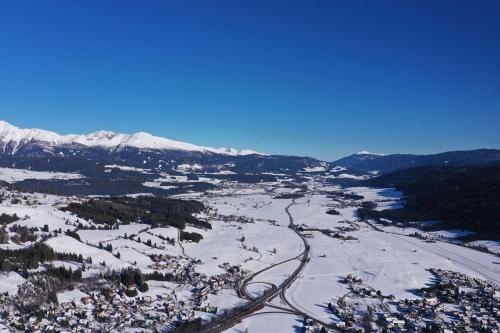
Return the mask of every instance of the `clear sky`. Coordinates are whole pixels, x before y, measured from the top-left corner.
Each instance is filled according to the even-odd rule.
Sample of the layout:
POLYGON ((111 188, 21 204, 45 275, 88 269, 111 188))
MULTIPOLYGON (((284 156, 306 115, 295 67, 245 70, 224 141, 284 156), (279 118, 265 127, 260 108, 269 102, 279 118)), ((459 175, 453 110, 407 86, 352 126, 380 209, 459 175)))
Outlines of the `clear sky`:
POLYGON ((500 1, 419 1, 332 1, 250 0, 204 1, 129 1, 83 0, 40 1, 0 0, 0 118, 20 127, 39 127, 63 133, 86 133, 102 129, 125 132, 146 131, 158 135, 203 145, 248 148, 270 153, 305 155, 330 160, 361 150, 385 153, 398 152, 424 153, 484 147, 500 148, 500 1))

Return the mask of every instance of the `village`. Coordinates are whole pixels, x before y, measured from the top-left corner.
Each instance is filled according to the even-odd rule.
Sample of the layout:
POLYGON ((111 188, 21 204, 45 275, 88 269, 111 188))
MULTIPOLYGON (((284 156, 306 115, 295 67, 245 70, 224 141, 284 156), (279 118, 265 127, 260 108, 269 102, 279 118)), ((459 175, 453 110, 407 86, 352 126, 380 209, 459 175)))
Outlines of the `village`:
MULTIPOLYGON (((275 199, 275 188, 270 189, 265 185, 247 186, 246 190, 258 191, 258 194, 242 195, 241 200, 232 202, 225 194, 235 190, 230 187, 224 192, 207 194, 205 200, 218 203, 207 207, 203 214, 203 219, 220 221, 219 230, 231 230, 230 239, 242 254, 239 265, 227 259, 221 260, 223 252, 202 254, 193 250, 198 245, 189 240, 182 240, 177 230, 135 223, 130 224, 102 225, 67 214, 56 209, 67 204, 72 198, 5 192, 3 206, 13 211, 25 212, 20 219, 7 225, 4 248, 20 247, 16 240, 28 237, 58 247, 55 240, 63 239, 91 251, 87 254, 58 259, 79 272, 82 277, 64 285, 46 302, 36 308, 19 306, 24 298, 30 298, 29 284, 34 276, 42 276, 53 269, 50 262, 41 262, 40 267, 18 272, 26 279, 16 294, 8 293, 0 295, 0 302, 2 325, 13 331, 39 332, 93 332, 97 331, 168 332, 189 323, 207 324, 235 311, 242 311, 239 304, 245 304, 241 298, 231 306, 220 307, 214 299, 231 293, 236 296, 240 283, 253 274, 251 269, 245 269, 246 265, 258 262, 263 255, 272 258, 281 254, 283 246, 262 246, 248 230, 263 226, 270 228, 289 228, 288 220, 272 214, 264 216, 248 214, 284 201, 279 211, 285 211, 286 204, 303 209, 311 204, 310 198, 275 199), (34 210, 43 208, 58 216, 58 224, 39 223, 27 232, 14 223, 27 223, 34 210), (140 279, 123 279, 123 263, 142 271, 140 279), (224 273, 201 273, 200 267, 214 265, 224 273), (144 248, 139 254, 129 249, 144 248), (238 209, 248 209, 245 215, 238 209), (232 204, 237 208, 229 210, 232 204)), ((351 272, 336 282, 346 286, 349 293, 333 296, 324 311, 329 314, 328 326, 319 324, 313 317, 301 316, 300 328, 307 332, 330 332, 484 332, 499 332, 499 289, 494 283, 474 278, 462 273, 429 268, 433 277, 426 288, 412 290, 415 296, 408 300, 374 288, 366 280, 351 272)), ((312 244, 324 243, 336 247, 359 243, 365 233, 386 233, 371 221, 360 221, 346 214, 346 210, 354 210, 360 205, 355 194, 347 192, 345 197, 324 197, 325 218, 335 218, 335 223, 318 224, 305 213, 291 229, 312 244)), ((323 248, 315 254, 318 258, 336 258, 323 248)), ((408 254, 419 255, 420 251, 410 248, 408 254)), ((384 245, 379 251, 390 256, 384 245)), ((186 230, 197 231, 192 225, 186 230)), ((302 214, 299 209, 292 214, 302 214)), ((218 242, 216 236, 210 241, 218 242)))
POLYGON ((85 279, 74 285, 74 289, 58 293, 58 302, 45 304, 34 309, 24 309, 17 307, 20 301, 17 296, 0 295, 1 316, 3 324, 16 330, 30 332, 57 332, 68 331, 76 332, 119 331, 125 328, 160 332, 175 328, 177 324, 194 321, 202 312, 208 317, 218 314, 218 308, 211 305, 207 300, 209 294, 213 295, 224 289, 232 289, 244 273, 239 268, 226 263, 220 265, 227 273, 209 277, 195 272, 193 268, 194 261, 184 258, 173 258, 157 257, 157 267, 167 268, 171 273, 166 275, 159 273, 149 275, 157 280, 126 284, 116 282, 112 274, 104 274, 100 277, 85 279), (155 292, 151 285, 161 285, 161 280, 176 281, 171 283, 184 287, 177 291, 172 289, 166 294, 162 288, 155 292), (143 287, 146 283, 150 285, 149 290, 143 287))
POLYGON ((429 270, 435 277, 435 285, 414 291, 420 298, 412 299, 397 299, 392 295, 384 295, 379 291, 365 285, 361 279, 348 274, 342 282, 349 286, 350 292, 338 300, 337 304, 328 304, 328 309, 343 320, 336 325, 344 331, 353 332, 442 332, 446 333, 459 332, 489 332, 494 333, 500 331, 500 288, 493 283, 488 281, 470 277, 461 273, 436 269, 429 270), (366 311, 362 311, 356 306, 360 300, 368 304, 366 311))

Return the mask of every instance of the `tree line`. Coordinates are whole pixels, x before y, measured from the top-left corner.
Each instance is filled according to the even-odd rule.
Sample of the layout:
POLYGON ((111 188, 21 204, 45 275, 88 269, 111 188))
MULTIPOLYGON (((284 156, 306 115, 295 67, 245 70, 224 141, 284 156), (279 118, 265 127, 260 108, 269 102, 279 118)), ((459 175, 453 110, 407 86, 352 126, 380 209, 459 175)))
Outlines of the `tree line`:
POLYGON ((67 207, 63 208, 64 211, 68 211, 85 220, 91 220, 98 224, 114 225, 120 222, 125 224, 135 222, 149 224, 155 226, 161 226, 168 225, 183 229, 187 223, 207 229, 211 229, 211 225, 207 222, 202 221, 193 216, 194 213, 198 213, 204 210, 204 205, 200 202, 192 200, 182 200, 157 197, 144 196, 139 198, 120 197, 101 199, 91 199, 81 203, 77 202, 70 203, 67 207))

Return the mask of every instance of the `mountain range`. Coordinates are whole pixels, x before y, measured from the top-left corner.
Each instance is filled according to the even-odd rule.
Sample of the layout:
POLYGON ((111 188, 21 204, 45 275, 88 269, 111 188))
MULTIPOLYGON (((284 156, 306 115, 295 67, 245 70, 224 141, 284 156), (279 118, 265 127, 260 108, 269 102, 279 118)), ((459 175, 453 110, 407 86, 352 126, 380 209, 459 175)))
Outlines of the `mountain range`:
POLYGON ((4 121, 0 121, 0 131, 1 149, 5 152, 14 154, 25 147, 38 145, 46 149, 58 147, 88 148, 97 147, 112 150, 117 150, 125 148, 133 148, 149 150, 174 150, 192 152, 211 153, 235 156, 239 156, 255 154, 260 154, 251 150, 241 150, 233 148, 216 148, 200 146, 189 143, 171 140, 166 138, 154 136, 148 133, 140 132, 133 134, 126 134, 116 133, 109 131, 99 131, 86 135, 60 135, 54 132, 40 129, 22 129, 14 126, 4 121))
MULTIPOLYGON (((268 155, 245 149, 206 147, 155 136, 147 133, 123 134, 106 131, 100 131, 86 135, 60 135, 54 132, 38 129, 22 129, 0 120, 0 167, 77 173, 85 176, 85 181, 38 181, 28 180, 20 183, 31 188, 55 190, 63 190, 71 194, 97 194, 107 192, 101 189, 111 186, 121 193, 150 190, 144 188, 143 183, 159 178, 161 174, 178 175, 193 174, 194 176, 207 175, 221 179, 250 182, 273 181, 286 178, 304 181, 313 175, 321 175, 333 183, 347 184, 405 169, 424 166, 456 166, 479 165, 500 161, 500 150, 484 149, 448 152, 428 155, 398 154, 383 155, 361 152, 330 162, 308 157, 281 155, 268 155), (146 170, 143 172, 130 172, 131 168, 146 170), (111 170, 110 165, 119 167, 111 170)), ((154 189, 159 194, 170 194, 178 190, 154 189)))

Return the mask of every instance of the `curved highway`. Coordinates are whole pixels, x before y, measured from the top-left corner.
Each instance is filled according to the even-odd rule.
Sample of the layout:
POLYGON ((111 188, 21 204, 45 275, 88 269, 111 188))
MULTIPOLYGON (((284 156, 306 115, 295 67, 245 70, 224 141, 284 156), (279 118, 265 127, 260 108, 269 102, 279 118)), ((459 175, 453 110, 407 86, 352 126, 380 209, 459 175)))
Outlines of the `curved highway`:
POLYGON ((259 310, 264 307, 266 302, 272 299, 279 294, 282 289, 286 289, 296 278, 302 270, 307 261, 309 252, 309 246, 305 240, 299 232, 295 230, 292 217, 288 209, 296 202, 294 201, 284 209, 289 216, 290 224, 289 226, 298 234, 304 243, 304 251, 298 255, 294 257, 272 265, 252 274, 243 280, 238 289, 238 295, 246 298, 250 300, 250 302, 240 307, 234 309, 227 314, 212 321, 203 326, 200 332, 204 333, 221 332, 225 329, 233 326, 239 322, 244 318, 259 310), (254 299, 246 292, 246 286, 259 274, 282 264, 297 259, 301 259, 300 265, 296 268, 290 276, 276 288, 271 288, 270 290, 266 290, 260 297, 254 299))
POLYGON ((239 297, 243 297, 249 300, 247 304, 236 308, 226 314, 207 323, 201 328, 200 333, 208 333, 221 332, 226 329, 231 327, 238 323, 243 319, 252 315, 257 311, 263 308, 267 302, 278 296, 290 307, 295 314, 310 318, 324 326, 331 329, 335 329, 333 326, 311 317, 310 315, 298 309, 286 299, 286 289, 292 284, 302 271, 309 260, 309 253, 310 247, 306 240, 296 228, 293 217, 288 209, 295 204, 295 198, 285 209, 289 219, 289 226, 300 238, 304 245, 304 249, 302 253, 294 257, 269 266, 261 270, 254 273, 242 280, 237 291, 239 297), (300 264, 292 273, 289 277, 278 286, 273 285, 260 296, 255 298, 248 294, 247 287, 257 275, 287 262, 300 259, 300 264))

